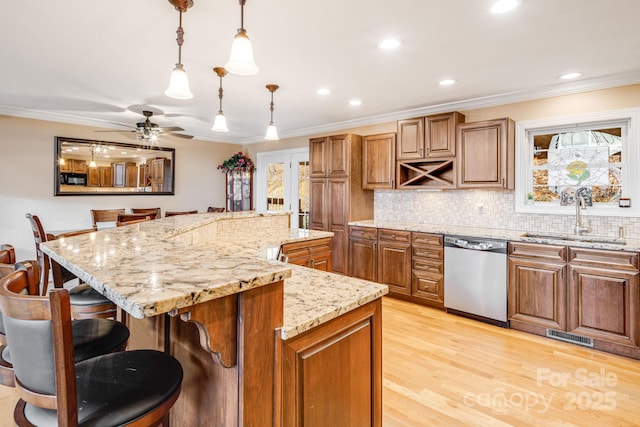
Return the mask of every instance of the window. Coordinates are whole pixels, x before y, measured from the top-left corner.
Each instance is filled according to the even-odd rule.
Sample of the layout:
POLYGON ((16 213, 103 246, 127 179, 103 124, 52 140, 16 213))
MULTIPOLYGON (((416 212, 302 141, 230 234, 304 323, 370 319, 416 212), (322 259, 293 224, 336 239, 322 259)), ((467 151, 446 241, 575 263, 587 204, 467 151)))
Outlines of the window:
POLYGON ((258 153, 256 171, 257 182, 256 209, 260 212, 288 211, 293 213, 290 226, 309 229, 309 160, 308 148, 298 149, 258 153))
POLYGON ((517 123, 516 152, 517 159, 516 178, 516 212, 575 214, 575 204, 579 196, 585 200, 590 214, 609 216, 640 216, 640 204, 638 178, 638 168, 640 167, 637 124, 639 120, 640 110, 629 110, 618 112, 597 113, 571 117, 521 122, 517 123), (628 198, 632 200, 631 208, 619 208, 619 198, 628 198))

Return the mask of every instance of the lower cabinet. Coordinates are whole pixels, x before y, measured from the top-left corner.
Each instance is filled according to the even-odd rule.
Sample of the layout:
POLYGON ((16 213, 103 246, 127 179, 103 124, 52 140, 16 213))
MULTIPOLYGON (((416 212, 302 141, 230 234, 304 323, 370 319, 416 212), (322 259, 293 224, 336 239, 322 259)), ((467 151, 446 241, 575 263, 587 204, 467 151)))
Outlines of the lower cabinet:
POLYGON ((382 406, 381 300, 378 299, 298 336, 282 342, 282 426, 327 426, 378 427, 382 425, 382 406))
POLYGON ((525 243, 509 243, 509 321, 512 328, 546 336, 548 330, 571 334, 570 339, 577 335, 578 342, 583 338, 591 339, 594 348, 639 359, 640 355, 640 338, 639 334, 640 308, 638 253, 632 252, 616 251, 525 243))
POLYGON ((294 264, 324 271, 331 271, 332 267, 332 237, 324 238, 284 244, 281 248, 281 254, 286 256, 288 262, 294 264))
POLYGON ((385 229, 378 229, 378 282, 389 286, 389 291, 392 292, 407 295, 411 295, 411 232, 385 229))
POLYGON ((389 295, 421 304, 444 309, 444 251, 442 235, 389 229, 379 229, 368 227, 351 226, 349 237, 349 276, 382 283, 389 286, 389 295))

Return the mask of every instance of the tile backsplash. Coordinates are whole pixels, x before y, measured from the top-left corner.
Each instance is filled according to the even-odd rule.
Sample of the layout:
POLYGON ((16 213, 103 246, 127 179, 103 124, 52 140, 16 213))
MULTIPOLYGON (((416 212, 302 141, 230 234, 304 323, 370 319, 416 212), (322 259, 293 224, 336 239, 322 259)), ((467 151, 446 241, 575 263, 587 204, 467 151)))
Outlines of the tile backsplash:
MULTIPOLYGON (((574 215, 563 215, 515 213, 514 191, 485 191, 481 190, 428 192, 412 190, 376 190, 374 198, 374 220, 437 224, 528 231, 538 231, 562 233, 572 233, 575 220, 574 215)), ((588 216, 592 223, 593 229, 598 230, 597 234, 610 237, 618 237, 619 227, 624 225, 627 238, 640 238, 640 218, 603 216, 588 216)))

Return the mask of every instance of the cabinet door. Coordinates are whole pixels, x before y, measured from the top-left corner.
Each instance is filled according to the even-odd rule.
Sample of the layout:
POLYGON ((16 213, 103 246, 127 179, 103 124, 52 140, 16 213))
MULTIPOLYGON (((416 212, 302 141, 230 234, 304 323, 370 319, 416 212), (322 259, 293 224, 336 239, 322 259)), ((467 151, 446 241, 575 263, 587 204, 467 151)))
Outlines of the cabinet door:
POLYGON ((579 335, 627 346, 639 347, 638 327, 640 298, 637 271, 615 270, 569 264, 569 306, 568 331, 579 335))
POLYGON ((383 241, 378 241, 378 282, 388 285, 390 291, 407 295, 411 294, 411 244, 383 241))
POLYGON ((327 173, 327 166, 326 159, 327 155, 325 152, 327 144, 326 145, 327 138, 323 137, 323 138, 310 139, 309 155, 310 167, 310 178, 325 177, 327 173))
POLYGON ((325 156, 328 160, 329 164, 328 175, 330 177, 343 177, 349 175, 350 153, 350 141, 348 133, 343 135, 329 136, 327 143, 327 149, 325 152, 325 156))
POLYGON ((513 189, 514 181, 514 146, 513 121, 506 119, 462 124, 458 126, 456 155, 457 163, 457 188, 496 188, 513 189))
POLYGON ((82 174, 87 173, 87 165, 85 160, 72 160, 72 172, 82 174))
POLYGON ((350 237, 349 242, 349 262, 350 266, 349 275, 358 278, 375 282, 377 281, 377 240, 359 238, 357 237, 350 237))
POLYGON ((328 229, 327 221, 328 213, 331 207, 329 203, 325 203, 326 179, 310 179, 310 228, 313 230, 320 230, 327 231, 328 229))
POLYGON ((88 173, 87 186, 93 187, 97 187, 100 186, 100 173, 98 168, 89 168, 88 173))
POLYGON ((127 164, 125 168, 125 186, 128 187, 137 187, 138 173, 138 169, 136 165, 131 165, 127 164))
POLYGON ((566 284, 565 279, 566 265, 562 263, 544 261, 513 257, 509 257, 508 262, 509 269, 508 290, 508 317, 512 328, 545 336, 547 328, 563 331, 566 331, 566 284))
POLYGON ((348 227, 349 197, 348 178, 342 179, 331 179, 327 180, 327 186, 326 205, 331 207, 328 210, 328 230, 334 233, 333 239, 332 260, 332 266, 333 272, 347 274, 348 246, 348 227))
POLYGON ((444 286, 443 265, 443 261, 433 261, 420 258, 413 258, 411 271, 412 277, 412 296, 432 302, 439 306, 444 307, 444 286))
POLYGON ((425 141, 424 136, 424 118, 420 117, 420 118, 401 120, 397 122, 398 143, 397 144, 397 160, 419 159, 424 158, 424 145, 425 141))
POLYGON ((442 114, 429 116, 425 118, 425 158, 451 157, 455 156, 455 149, 456 127, 458 123, 464 123, 464 116, 456 112, 442 114))
POLYGON ((394 188, 395 164, 395 154, 396 136, 392 133, 368 136, 364 137, 363 146, 363 174, 362 189, 390 189, 394 188))
POLYGON ((72 160, 70 159, 66 159, 62 158, 58 164, 60 173, 61 172, 66 172, 64 173, 72 172, 72 164, 71 166, 72 160))
POLYGON ((103 187, 109 187, 113 186, 113 168, 110 166, 101 166, 100 168, 99 166, 100 176, 100 186, 103 187))

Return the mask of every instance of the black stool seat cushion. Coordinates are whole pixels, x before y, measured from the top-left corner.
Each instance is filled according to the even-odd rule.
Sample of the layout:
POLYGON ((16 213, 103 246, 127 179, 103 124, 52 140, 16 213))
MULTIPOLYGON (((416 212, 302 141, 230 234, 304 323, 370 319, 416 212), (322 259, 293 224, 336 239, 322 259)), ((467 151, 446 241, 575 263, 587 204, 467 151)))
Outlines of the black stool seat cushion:
POLYGON ((80 284, 70 289, 70 301, 71 305, 78 306, 87 306, 103 304, 110 302, 110 300, 86 284, 80 284))
MULTIPOLYGON (((114 353, 97 357, 77 363, 76 368, 78 407, 78 425, 85 427, 96 427, 119 426, 133 421, 162 404, 180 389, 183 375, 182 367, 176 359, 165 353, 153 350, 137 350, 114 353)), ((24 413, 27 419, 35 425, 44 427, 57 426, 57 411, 44 409, 26 404, 24 413)))
MULTIPOLYGON (((72 331, 74 347, 74 358, 76 362, 84 360, 93 357, 124 349, 130 334, 129 329, 122 323, 108 319, 99 318, 97 319, 85 319, 72 321, 72 331)), ((12 363, 9 345, 3 349, 0 357, 8 363, 12 363)))

